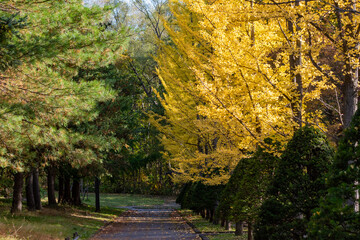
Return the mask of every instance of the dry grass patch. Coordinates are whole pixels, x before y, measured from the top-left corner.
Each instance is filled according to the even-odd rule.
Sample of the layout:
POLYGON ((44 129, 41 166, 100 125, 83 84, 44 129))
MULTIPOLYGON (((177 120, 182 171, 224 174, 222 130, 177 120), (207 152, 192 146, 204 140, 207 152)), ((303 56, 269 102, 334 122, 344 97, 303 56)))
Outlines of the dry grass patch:
POLYGON ((84 239, 91 237, 97 230, 103 226, 105 221, 111 221, 124 211, 120 209, 103 208, 101 213, 95 213, 93 207, 87 206, 79 208, 72 208, 67 206, 63 206, 55 208, 49 208, 45 207, 40 211, 30 212, 26 210, 19 214, 11 215, 9 211, 10 207, 10 203, 8 200, 0 199, 0 239, 4 239, 8 240, 13 239, 37 239, 35 240, 63 239, 66 237, 71 236, 76 232, 84 239))

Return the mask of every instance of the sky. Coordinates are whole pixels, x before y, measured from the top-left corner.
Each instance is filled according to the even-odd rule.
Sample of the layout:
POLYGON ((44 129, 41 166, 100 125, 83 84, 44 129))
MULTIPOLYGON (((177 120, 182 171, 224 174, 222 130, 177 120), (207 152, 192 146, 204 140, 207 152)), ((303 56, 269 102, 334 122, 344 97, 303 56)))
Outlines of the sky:
MULTIPOLYGON (((84 3, 96 3, 101 4, 105 1, 107 0, 84 0, 84 3)), ((133 0, 121 0, 128 3, 129 3, 133 0)), ((151 1, 149 0, 145 0, 145 2, 149 3, 151 1)))

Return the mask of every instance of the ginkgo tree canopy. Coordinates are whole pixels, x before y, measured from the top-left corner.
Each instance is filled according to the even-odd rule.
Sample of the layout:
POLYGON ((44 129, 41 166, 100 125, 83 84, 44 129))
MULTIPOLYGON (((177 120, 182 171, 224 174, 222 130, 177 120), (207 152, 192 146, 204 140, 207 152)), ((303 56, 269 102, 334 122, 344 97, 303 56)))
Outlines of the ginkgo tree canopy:
POLYGON ((357 103, 358 37, 357 24, 359 15, 356 11, 358 3, 349 1, 337 1, 336 6, 328 1, 262 1, 238 0, 224 1, 189 0, 179 1, 174 0, 170 2, 173 18, 164 24, 171 38, 171 43, 164 43, 157 60, 159 65, 158 72, 166 91, 162 99, 168 125, 158 126, 164 134, 163 140, 169 159, 173 159, 178 178, 182 181, 205 180, 214 177, 205 166, 212 165, 210 172, 214 173, 217 165, 220 177, 226 180, 239 159, 251 155, 259 146, 264 148, 264 140, 270 138, 285 145, 300 126, 311 125, 325 132, 334 127, 329 124, 328 112, 333 111, 337 113, 335 126, 347 127, 357 103), (222 157, 224 152, 231 153, 232 157, 222 157), (207 147, 199 148, 204 142, 207 147), (331 99, 327 103, 324 99, 331 99))

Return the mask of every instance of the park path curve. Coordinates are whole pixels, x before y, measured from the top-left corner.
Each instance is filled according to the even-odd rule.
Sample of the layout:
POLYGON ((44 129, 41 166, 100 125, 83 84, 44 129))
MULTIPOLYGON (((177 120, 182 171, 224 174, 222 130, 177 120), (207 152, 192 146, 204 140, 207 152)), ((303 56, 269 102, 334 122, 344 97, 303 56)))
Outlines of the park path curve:
POLYGON ((91 240, 111 239, 132 240, 200 240, 201 238, 193 230, 178 214, 174 209, 178 206, 172 201, 166 201, 164 205, 155 206, 150 208, 140 207, 127 207, 128 210, 113 222, 105 227, 94 236, 91 240))

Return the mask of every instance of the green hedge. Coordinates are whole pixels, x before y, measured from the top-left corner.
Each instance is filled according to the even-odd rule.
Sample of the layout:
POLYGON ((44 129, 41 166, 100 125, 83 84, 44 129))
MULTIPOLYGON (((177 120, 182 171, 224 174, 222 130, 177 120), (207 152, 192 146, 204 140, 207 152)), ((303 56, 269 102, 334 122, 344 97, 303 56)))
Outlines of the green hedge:
POLYGON ((355 114, 349 127, 345 132, 339 144, 334 163, 330 171, 327 183, 328 193, 326 197, 321 202, 320 207, 314 210, 309 226, 311 239, 340 239, 351 240, 360 239, 360 217, 359 212, 356 212, 354 207, 355 197, 355 191, 359 190, 360 170, 360 146, 359 142, 360 138, 360 111, 358 110, 355 114))
POLYGON ((270 239, 300 239, 305 238, 308 234, 307 226, 314 208, 318 207, 320 198, 325 197, 325 175, 328 171, 328 169, 333 160, 333 150, 330 146, 326 138, 319 130, 306 126, 296 131, 293 137, 289 142, 281 158, 273 180, 269 186, 266 196, 266 201, 262 204, 258 220, 255 227, 255 239, 263 240, 270 239))

